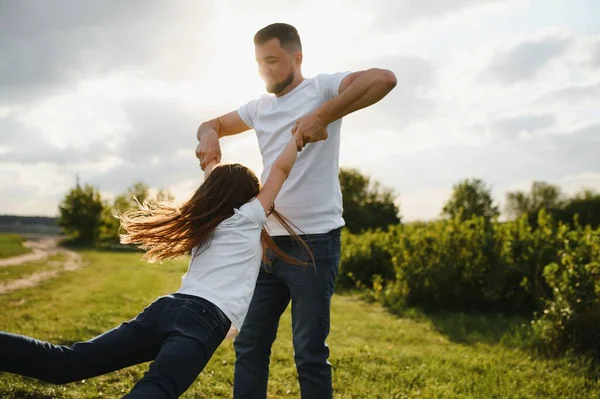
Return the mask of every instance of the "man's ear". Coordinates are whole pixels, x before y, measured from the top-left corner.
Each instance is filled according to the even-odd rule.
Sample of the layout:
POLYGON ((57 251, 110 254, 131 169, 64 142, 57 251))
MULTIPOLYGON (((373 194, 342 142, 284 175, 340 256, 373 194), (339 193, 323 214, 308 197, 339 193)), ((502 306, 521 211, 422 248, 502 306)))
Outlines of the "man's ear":
POLYGON ((299 66, 302 64, 303 56, 302 52, 297 52, 295 56, 296 65, 299 66))

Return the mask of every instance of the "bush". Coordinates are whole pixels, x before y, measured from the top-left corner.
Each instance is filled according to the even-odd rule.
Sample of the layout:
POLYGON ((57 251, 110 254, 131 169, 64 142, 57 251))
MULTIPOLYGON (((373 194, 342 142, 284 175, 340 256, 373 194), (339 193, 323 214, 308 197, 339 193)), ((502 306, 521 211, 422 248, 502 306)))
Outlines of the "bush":
POLYGON ((394 261, 397 274, 406 284, 406 300, 408 305, 414 305, 429 309, 471 309, 483 307, 489 300, 484 289, 485 278, 490 272, 493 243, 490 239, 492 232, 487 229, 483 218, 475 217, 463 223, 458 215, 449 220, 432 223, 424 228, 407 229, 399 242, 394 261))
POLYGON ((405 282, 407 304, 432 310, 441 309, 514 312, 532 311, 536 304, 535 294, 544 289, 535 290, 531 287, 539 287, 543 268, 536 268, 538 261, 537 248, 542 241, 536 240, 525 217, 510 223, 488 222, 484 217, 474 217, 463 222, 458 214, 453 219, 407 227, 397 244, 393 258, 397 276, 405 282))
POLYGON ((600 359, 600 229, 593 231, 590 226, 569 231, 564 234, 563 247, 560 251, 560 260, 547 265, 544 270, 544 277, 553 293, 552 299, 548 300, 545 309, 534 323, 534 330, 544 346, 554 353, 560 353, 572 348, 578 352, 589 352, 600 359))
POLYGON ((345 230, 342 231, 342 250, 340 262, 340 268, 336 284, 340 289, 361 288, 368 288, 372 287, 375 276, 381 276, 385 281, 394 279, 394 269, 391 258, 391 252, 389 247, 391 239, 393 235, 378 229, 374 231, 369 231, 360 235, 355 235, 345 230))
POLYGON ((359 235, 343 233, 341 262, 338 285, 343 288, 367 288, 371 297, 399 313, 406 305, 429 310, 486 311, 535 315, 534 328, 540 343, 553 352, 559 352, 571 348, 600 355, 600 230, 575 224, 571 227, 561 223, 555 223, 546 212, 540 211, 533 230, 527 215, 508 223, 491 222, 482 217, 474 217, 463 222, 459 214, 448 220, 398 226, 384 231, 378 230, 359 235))

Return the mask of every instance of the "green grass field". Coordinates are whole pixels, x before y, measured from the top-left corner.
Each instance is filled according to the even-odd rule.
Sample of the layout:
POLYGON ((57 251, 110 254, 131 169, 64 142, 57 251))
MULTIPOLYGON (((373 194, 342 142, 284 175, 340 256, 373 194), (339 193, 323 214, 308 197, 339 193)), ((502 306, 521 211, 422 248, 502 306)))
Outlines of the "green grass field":
MULTIPOLYGON (((455 314, 401 318, 390 314, 378 305, 367 303, 354 296, 335 295, 333 303, 331 332, 329 340, 334 376, 334 398, 600 398, 600 385, 597 375, 581 360, 571 357, 554 360, 541 359, 518 347, 521 338, 513 327, 523 321, 497 316, 474 316, 455 314)), ((83 251, 83 267, 73 272, 66 272, 33 288, 1 295, 0 329, 25 334, 56 343, 67 344, 91 338, 134 316, 158 296, 176 290, 187 265, 185 260, 157 265, 142 264, 139 253, 119 253, 83 251)), ((103 376, 63 386, 55 386, 8 374, 0 374, 0 397, 5 399, 18 398, 120 398, 142 375, 149 364, 143 364, 103 376)), ((284 314, 273 350, 268 398, 299 398, 299 387, 294 366, 289 311, 284 314)), ((231 341, 226 341, 218 350, 201 376, 182 398, 231 398, 234 354, 231 341)))
POLYGON ((19 255, 30 252, 30 250, 22 245, 24 241, 22 237, 16 234, 12 234, 0 233, 0 258, 4 258, 19 255))

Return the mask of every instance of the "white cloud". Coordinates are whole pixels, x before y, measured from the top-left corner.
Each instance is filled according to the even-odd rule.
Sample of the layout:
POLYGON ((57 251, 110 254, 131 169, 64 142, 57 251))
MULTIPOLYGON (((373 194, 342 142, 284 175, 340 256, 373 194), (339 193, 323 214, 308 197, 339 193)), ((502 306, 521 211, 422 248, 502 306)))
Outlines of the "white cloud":
POLYGON ((414 23, 424 20, 430 23, 432 19, 436 19, 454 14, 460 13, 471 8, 483 8, 499 4, 511 2, 504 0, 456 0, 452 1, 442 0, 416 1, 406 0, 381 0, 376 2, 380 8, 386 10, 375 22, 377 28, 383 30, 394 30, 405 29, 414 23))
POLYGON ((565 103, 575 105, 579 105, 583 102, 592 101, 596 104, 596 101, 600 100, 600 82, 591 84, 575 85, 557 89, 548 92, 541 95, 536 99, 536 103, 541 105, 555 103, 560 103, 560 105, 564 105, 565 103))
POLYGON ((412 123, 430 117, 435 111, 436 104, 428 94, 437 83, 436 70, 429 60, 418 56, 400 55, 393 57, 369 60, 357 65, 356 69, 367 69, 372 66, 389 69, 395 73, 398 81, 396 88, 374 107, 365 109, 358 113, 348 116, 346 126, 352 126, 351 130, 364 130, 389 129, 402 130, 412 123))
POLYGON ((0 214, 41 215, 56 215, 58 211, 58 204, 68 189, 75 184, 75 173, 71 174, 53 163, 43 163, 35 165, 28 164, 2 162, 1 166, 2 170, 0 174, 0 186, 3 193, 0 197, 0 214))
POLYGON ((534 133, 554 126, 556 122, 554 115, 545 113, 547 114, 530 114, 520 115, 512 117, 502 118, 492 121, 491 126, 492 130, 502 135, 516 136, 522 134, 534 133))
POLYGON ((557 36, 550 36, 539 39, 533 40, 528 40, 521 43, 503 53, 497 55, 492 61, 485 73, 491 77, 505 84, 510 84, 534 78, 546 65, 563 54, 567 49, 570 43, 568 38, 557 36))
POLYGON ((600 68, 600 39, 592 48, 592 50, 590 58, 590 64, 591 66, 596 68, 600 68))
POLYGON ((207 1, 180 1, 176 3, 168 3, 161 1, 107 1, 90 3, 68 0, 60 0, 51 2, 35 2, 27 0, 16 2, 3 2, 0 17, 0 53, 4 54, 0 61, 0 103, 8 104, 39 99, 80 81, 118 69, 135 69, 138 73, 159 76, 163 79, 178 80, 197 74, 205 64, 201 55, 210 50, 210 32, 214 18, 213 2, 207 1), (186 62, 180 62, 180 53, 187 53, 186 62))
MULTIPOLYGON (((0 50, 5 57, 0 60, 0 190, 11 194, 0 199, 0 213, 56 214, 59 199, 74 183, 77 172, 82 181, 98 185, 107 197, 123 192, 135 179, 172 190, 180 201, 188 197, 203 179, 194 154, 196 128, 202 121, 228 111, 261 94, 265 88, 257 75, 251 36, 262 26, 277 21, 293 23, 299 29, 305 49, 304 75, 381 66, 395 71, 399 82, 395 90, 379 104, 345 118, 342 135, 341 166, 358 168, 398 193, 404 220, 437 216, 454 183, 464 178, 479 177, 492 186, 498 201, 512 185, 541 179, 570 187, 584 182, 599 189, 597 155, 599 127, 597 104, 600 97, 599 36, 589 34, 589 17, 579 4, 562 11, 559 2, 462 0, 421 2, 379 0, 374 3, 306 0, 287 5, 271 0, 250 3, 194 1, 171 3, 153 1, 107 2, 92 4, 61 0, 47 5, 24 1, 3 4, 0 16, 0 50)), ((255 135, 251 132, 222 140, 223 160, 241 162, 260 174, 262 164, 255 135)))
POLYGON ((401 196, 401 213, 411 215, 411 220, 427 220, 439 216, 445 203, 450 197, 453 192, 449 189, 443 189, 441 190, 426 190, 410 192, 401 196))

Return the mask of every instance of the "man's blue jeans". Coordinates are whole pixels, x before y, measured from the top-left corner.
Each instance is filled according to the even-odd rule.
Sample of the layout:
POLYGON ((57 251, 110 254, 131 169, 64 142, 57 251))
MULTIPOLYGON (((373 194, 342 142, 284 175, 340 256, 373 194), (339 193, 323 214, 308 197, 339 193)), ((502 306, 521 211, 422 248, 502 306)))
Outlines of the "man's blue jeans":
MULTIPOLYGON (((329 360, 329 349, 326 342, 330 327, 330 303, 338 270, 340 255, 340 228, 325 234, 316 234, 300 236, 307 242, 313 253, 315 264, 304 267, 288 264, 270 254, 271 264, 262 265, 249 310, 239 335, 234 342, 236 358, 234 381, 234 399, 265 399, 267 395, 267 387, 271 347, 276 337, 280 316, 292 301, 292 324, 294 355, 301 391, 302 399, 325 399, 332 398, 332 375, 329 360)), ((276 244, 289 255, 298 259, 307 259, 307 253, 289 236, 273 237, 276 244)))

